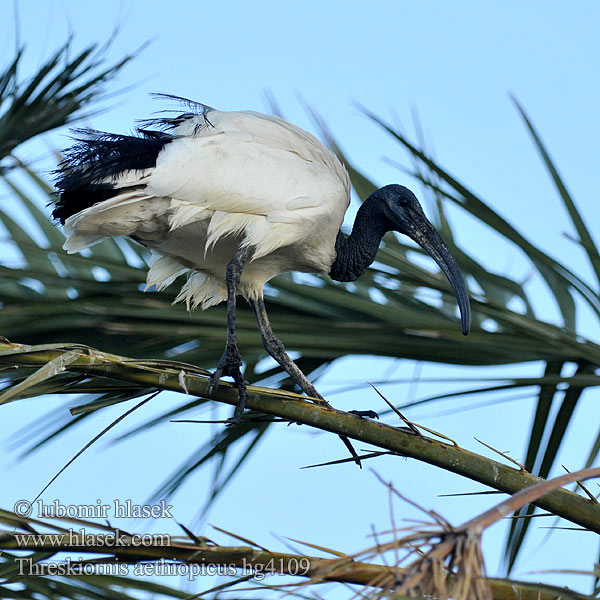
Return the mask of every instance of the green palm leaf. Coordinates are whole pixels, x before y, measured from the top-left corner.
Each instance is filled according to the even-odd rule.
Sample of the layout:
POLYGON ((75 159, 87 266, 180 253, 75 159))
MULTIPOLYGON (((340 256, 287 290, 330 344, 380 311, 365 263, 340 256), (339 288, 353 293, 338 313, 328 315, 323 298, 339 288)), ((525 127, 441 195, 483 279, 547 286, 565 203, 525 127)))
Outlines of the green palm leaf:
POLYGON ((72 44, 69 39, 32 77, 21 80, 19 74, 23 53, 19 51, 12 62, 0 73, 0 171, 8 169, 20 161, 5 161, 19 145, 40 134, 95 114, 97 109, 83 113, 83 109, 103 98, 106 85, 136 54, 129 55, 114 65, 105 67, 106 51, 112 40, 103 46, 91 45, 71 58, 72 44))
MULTIPOLYGON (((354 284, 338 284, 326 278, 281 275, 268 284, 267 301, 273 326, 290 350, 300 352, 299 367, 316 377, 338 358, 353 353, 466 365, 492 365, 542 361, 547 365, 545 376, 477 388, 478 395, 492 390, 540 387, 525 467, 545 477, 550 471, 582 391, 597 384, 594 369, 600 366, 600 346, 576 333, 576 297, 584 300, 596 316, 600 316, 600 296, 582 277, 527 239, 474 192, 447 171, 423 149, 375 115, 365 112, 408 151, 413 164, 412 174, 434 198, 434 217, 469 281, 476 282, 481 292, 473 297, 475 331, 466 339, 460 333, 453 292, 443 276, 421 266, 419 250, 388 234, 371 269, 354 284), (531 259, 561 311, 564 328, 545 321, 536 312, 522 282, 490 271, 455 241, 443 203, 451 202, 494 230, 531 259), (551 423, 549 406, 558 395, 558 382, 567 388, 557 415, 551 423), (578 373, 571 380, 559 379, 563 363, 579 363, 578 373), (517 297, 524 307, 520 313, 510 308, 517 297)), ((158 370, 173 359, 211 370, 221 355, 225 334, 225 312, 222 306, 190 316, 182 306, 171 306, 177 286, 161 292, 143 293, 148 256, 143 248, 125 240, 108 240, 93 247, 87 255, 67 255, 61 250, 63 236, 47 218, 47 211, 24 189, 34 187, 46 203, 52 201, 52 188, 30 168, 12 169, 17 162, 8 160, 23 141, 82 116, 83 110, 132 56, 107 69, 102 66, 103 48, 90 47, 69 60, 67 43, 30 80, 19 81, 20 53, 0 75, 0 167, 7 192, 40 230, 34 237, 14 214, 0 211, 0 220, 9 238, 8 245, 18 261, 0 263, 0 334, 24 344, 63 346, 67 343, 99 347, 106 353, 127 354, 158 370)), ((58 412, 48 426, 30 429, 23 452, 33 452, 104 407, 149 394, 148 387, 64 373, 54 376, 54 364, 33 373, 14 370, 2 371, 5 401, 46 393, 85 393, 75 419, 58 412)), ((214 500, 269 430, 269 423, 255 421, 220 434, 197 448, 163 484, 158 493, 173 493, 193 471, 214 460, 218 466, 208 500, 214 500), (224 461, 236 448, 237 459, 224 461)), ((252 383, 263 382, 289 387, 287 376, 276 366, 261 372, 256 366, 265 356, 251 310, 241 307, 238 318, 238 338, 247 366, 246 376, 252 383)), ((584 221, 525 110, 517 105, 570 215, 583 248, 600 280, 600 256, 584 221)), ((313 112, 324 138, 347 165, 357 197, 365 198, 376 186, 344 153, 321 119, 313 112)), ((188 417, 206 401, 194 397, 126 434, 141 434, 166 419, 188 417)), ((528 519, 515 520, 507 544, 507 560, 512 566, 527 531, 528 519)), ((600 442, 591 440, 590 461, 596 457, 600 442)), ((431 402, 449 395, 421 400, 431 402)))

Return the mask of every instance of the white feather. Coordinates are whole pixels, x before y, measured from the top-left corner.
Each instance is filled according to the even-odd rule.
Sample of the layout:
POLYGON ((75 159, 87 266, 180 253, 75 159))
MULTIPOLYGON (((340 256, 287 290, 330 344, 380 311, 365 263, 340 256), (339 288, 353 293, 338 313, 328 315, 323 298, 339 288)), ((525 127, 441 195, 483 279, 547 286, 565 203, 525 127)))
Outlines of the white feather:
POLYGON ((327 272, 335 256, 334 243, 349 201, 350 184, 348 174, 335 155, 313 136, 277 117, 251 112, 229 112, 211 111, 206 115, 188 119, 176 127, 174 140, 166 144, 159 154, 154 168, 126 172, 111 180, 114 186, 123 188, 123 193, 84 210, 66 220, 65 229, 69 236, 64 249, 74 253, 106 237, 129 234, 165 257, 154 262, 148 274, 148 284, 162 289, 186 269, 193 269, 176 301, 183 301, 192 308, 200 304, 205 308, 226 299, 225 275, 227 265, 241 246, 254 248, 253 258, 242 274, 240 291, 247 296, 256 297, 261 294, 264 283, 279 273, 291 270, 327 272))
POLYGON ((173 303, 185 301, 188 310, 195 309, 199 304, 203 310, 227 299, 227 292, 226 287, 214 279, 200 272, 195 272, 190 275, 173 303))
POLYGON ((167 287, 178 277, 188 270, 182 263, 172 257, 166 256, 154 255, 150 268, 147 274, 146 283, 146 291, 150 286, 155 286, 157 291, 161 291, 167 287))
POLYGON ((169 208, 169 229, 173 230, 188 224, 206 219, 210 219, 214 211, 210 211, 203 207, 186 201, 172 199, 169 208))

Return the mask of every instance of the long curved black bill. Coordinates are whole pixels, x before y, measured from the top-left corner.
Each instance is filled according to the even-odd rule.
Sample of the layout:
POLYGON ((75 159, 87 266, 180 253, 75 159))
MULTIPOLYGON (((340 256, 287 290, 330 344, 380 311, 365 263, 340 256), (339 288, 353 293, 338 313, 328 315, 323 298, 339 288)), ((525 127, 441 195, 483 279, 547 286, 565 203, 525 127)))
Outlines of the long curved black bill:
POLYGON ((461 316, 462 335, 467 335, 471 327, 471 314, 469 297, 464 279, 456 261, 443 239, 426 217, 414 210, 410 210, 405 214, 401 232, 407 235, 420 246, 433 258, 445 275, 450 283, 456 296, 461 316))

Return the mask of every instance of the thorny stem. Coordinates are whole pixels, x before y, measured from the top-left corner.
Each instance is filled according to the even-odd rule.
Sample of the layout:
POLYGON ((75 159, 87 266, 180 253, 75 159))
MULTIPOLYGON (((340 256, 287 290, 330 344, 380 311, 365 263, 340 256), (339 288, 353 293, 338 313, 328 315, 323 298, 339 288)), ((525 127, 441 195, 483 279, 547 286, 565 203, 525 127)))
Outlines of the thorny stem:
MULTIPOLYGON (((455 447, 431 438, 416 436, 404 429, 366 419, 362 419, 348 413, 317 405, 300 396, 280 390, 269 390, 248 386, 248 407, 254 410, 335 433, 440 467, 501 491, 511 494, 545 481, 531 474, 461 448, 455 447)), ((157 362, 153 365, 75 345, 56 345, 51 348, 19 345, 0 342, 0 363, 23 366, 44 366, 50 361, 69 353, 76 352, 80 355, 65 361, 63 369, 137 384, 141 386, 187 393, 235 406, 239 403, 237 391, 229 384, 222 383, 212 395, 208 393, 210 378, 194 374, 192 366, 185 373, 186 390, 181 389, 181 370, 157 362)), ((551 488, 551 492, 532 502, 541 508, 597 533, 600 533, 600 506, 571 491, 551 488)), ((75 385, 71 392, 78 392, 75 385)), ((578 476, 574 473, 563 477, 578 476)))
POLYGON ((549 480, 544 481, 520 491, 476 517, 468 521, 461 526, 459 530, 468 530, 472 533, 477 534, 481 534, 485 529, 499 520, 519 510, 527 504, 532 503, 552 491, 572 482, 585 480, 591 478, 600 477, 600 467, 596 467, 565 474, 549 480))

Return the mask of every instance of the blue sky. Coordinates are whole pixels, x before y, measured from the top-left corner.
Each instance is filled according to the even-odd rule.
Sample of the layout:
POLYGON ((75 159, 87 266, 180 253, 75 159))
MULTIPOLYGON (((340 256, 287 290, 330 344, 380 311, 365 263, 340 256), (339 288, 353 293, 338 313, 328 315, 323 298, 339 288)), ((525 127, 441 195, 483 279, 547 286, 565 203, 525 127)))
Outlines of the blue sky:
MULTIPOLYGON (((379 183, 411 183, 383 158, 409 164, 399 148, 361 114, 356 103, 411 130, 413 109, 417 111, 428 143, 441 163, 480 194, 531 239, 584 274, 589 272, 579 249, 562 234, 573 230, 508 94, 514 94, 526 108, 550 150, 593 232, 600 217, 597 188, 600 87, 597 75, 599 5, 591 0, 568 5, 554 0, 517 3, 375 1, 365 2, 221 2, 109 0, 102 2, 20 0, 18 38, 27 49, 25 64, 31 71, 72 33, 75 48, 107 39, 118 24, 120 31, 109 51, 113 61, 151 41, 112 87, 128 90, 104 104, 111 108, 90 123, 101 130, 127 131, 136 120, 163 108, 148 93, 158 91, 190 97, 218 108, 266 110, 265 92, 271 92, 290 121, 313 130, 303 102, 317 108, 352 161, 379 183)), ((333 474, 325 470, 298 471, 299 466, 340 455, 338 440, 299 429, 283 428, 268 439, 210 516, 210 522, 270 545, 273 532, 348 551, 366 546, 371 522, 384 529, 388 522, 386 493, 368 472, 344 466, 333 474), (250 513, 238 510, 240 497, 257 503, 250 513)), ((161 479, 204 439, 201 431, 169 425, 122 445, 91 449, 61 477, 45 497, 87 503, 97 498, 132 498, 142 503, 161 479)), ((437 418, 433 406, 409 416, 459 439, 463 446, 485 453, 472 439, 474 435, 520 459, 530 424, 532 401, 523 401, 437 418)), ((477 489, 473 484, 419 463, 383 459, 374 466, 406 493, 458 523, 491 505, 490 499, 438 499, 437 494, 477 489)), ((106 413, 35 457, 15 466, 8 457, 5 462, 15 496, 31 497, 77 448, 120 413, 119 409, 106 413)), ((554 534, 541 550, 542 530, 525 549, 516 575, 543 568, 591 566, 597 551, 589 533, 554 534)), ((460 243, 495 270, 524 278, 531 272, 526 260, 455 210, 452 218, 460 243)), ((588 448, 595 432, 594 392, 590 392, 579 410, 572 437, 561 459, 578 468, 588 448)), ((177 498, 178 520, 188 523, 205 497, 208 474, 195 478, 177 498)), ((362 360, 359 367, 370 379, 411 377, 414 363, 362 360)), ((24 149, 42 170, 53 168, 51 149, 69 144, 64 131, 24 149)), ((358 359, 346 359, 334 368, 322 385, 325 392, 354 377, 358 359)), ((490 575, 497 572, 504 525, 491 530, 485 549, 490 575)), ((0 52, 11 58, 16 43, 12 16, 1 25, 0 52)), ((362 389, 343 401, 381 410, 375 394, 362 389)), ((557 313, 540 286, 536 304, 544 318, 555 321, 557 313)), ((20 402, 3 409, 13 428, 24 422, 23 407, 20 402)), ((388 394, 425 396, 431 391, 424 383, 416 389, 389 386, 388 394)), ((458 375, 453 368, 424 365, 423 376, 458 375)), ((581 333, 598 338, 598 327, 582 312, 581 333)), ((539 373, 538 365, 507 371, 539 373)), ((150 407, 130 423, 158 409, 150 407)), ((12 497, 0 503, 9 507, 12 497)))

